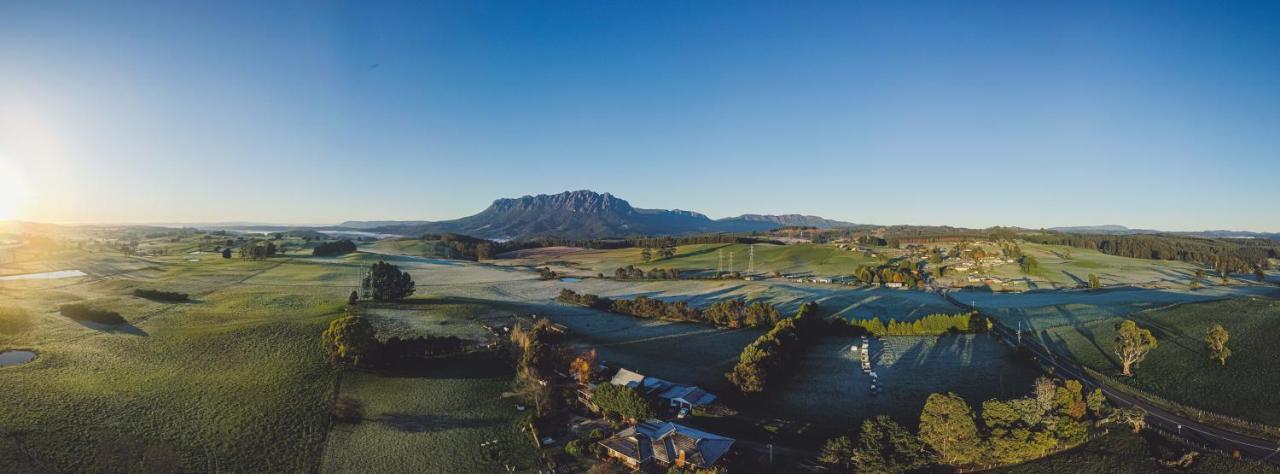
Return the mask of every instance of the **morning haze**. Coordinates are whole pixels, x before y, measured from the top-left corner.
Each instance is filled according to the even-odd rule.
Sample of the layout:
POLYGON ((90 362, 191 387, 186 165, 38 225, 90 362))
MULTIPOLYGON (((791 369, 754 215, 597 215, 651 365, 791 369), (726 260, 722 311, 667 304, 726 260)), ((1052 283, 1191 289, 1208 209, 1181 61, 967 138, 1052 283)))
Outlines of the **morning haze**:
POLYGON ((202 2, 108 0, 92 2, 0 2, 0 472, 571 473, 1271 472, 1279 467, 1280 305, 1280 159, 1280 3, 1270 2, 641 2, 516 1, 202 2))

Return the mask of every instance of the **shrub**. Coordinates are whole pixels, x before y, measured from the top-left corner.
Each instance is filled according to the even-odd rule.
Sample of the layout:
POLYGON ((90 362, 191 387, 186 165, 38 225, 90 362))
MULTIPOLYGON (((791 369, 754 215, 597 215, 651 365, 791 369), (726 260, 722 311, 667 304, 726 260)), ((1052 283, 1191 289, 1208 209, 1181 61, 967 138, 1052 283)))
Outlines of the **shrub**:
POLYGON ((372 326, 364 319, 357 316, 347 316, 333 320, 329 326, 320 336, 330 362, 336 366, 358 366, 375 348, 377 344, 372 326))
POLYGON ((136 289, 132 292, 134 296, 151 300, 171 302, 180 302, 189 300, 189 295, 185 293, 173 292, 149 289, 136 289))
POLYGON ((103 324, 124 324, 128 322, 118 313, 114 312, 92 308, 84 304, 78 303, 62 305, 59 309, 60 314, 69 318, 79 321, 88 321, 103 324))
POLYGON ((575 439, 566 444, 564 449, 565 453, 574 457, 582 457, 583 455, 588 453, 587 445, 582 439, 575 439))

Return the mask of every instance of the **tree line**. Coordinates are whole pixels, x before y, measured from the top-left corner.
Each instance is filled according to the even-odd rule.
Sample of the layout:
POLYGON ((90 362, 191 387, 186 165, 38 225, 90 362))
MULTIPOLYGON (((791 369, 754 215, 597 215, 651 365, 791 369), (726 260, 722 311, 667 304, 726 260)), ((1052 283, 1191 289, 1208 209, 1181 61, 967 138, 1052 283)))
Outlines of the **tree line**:
POLYGON ((862 333, 878 336, 937 336, 954 333, 966 333, 986 331, 990 328, 990 322, 984 317, 973 312, 953 314, 931 314, 910 322, 901 322, 891 319, 886 323, 878 318, 849 320, 855 334, 862 333))
POLYGON ((419 368, 423 362, 434 357, 462 352, 465 348, 465 341, 455 336, 422 336, 410 338, 393 337, 381 342, 376 337, 376 331, 367 319, 356 315, 350 315, 333 320, 321 336, 329 362, 336 366, 404 370, 419 368))
POLYGON ((762 392, 789 368, 812 339, 820 334, 823 323, 816 314, 818 304, 812 302, 802 305, 794 317, 781 320, 770 330, 745 347, 741 353, 738 362, 726 376, 733 385, 743 394, 750 394, 762 392))
POLYGON ((1268 259, 1280 257, 1280 242, 1252 239, 1245 241, 1238 239, 1215 239, 1162 235, 1103 235, 1051 233, 1047 234, 1023 236, 1026 241, 1092 249, 1111 255, 1134 258, 1157 260, 1172 260, 1208 264, 1221 273, 1238 272, 1242 273, 1269 267, 1268 259))
POLYGON ((647 271, 643 270, 632 265, 625 267, 621 267, 616 269, 613 273, 614 278, 620 280, 639 280, 646 279, 655 280, 680 279, 680 271, 675 268, 666 269, 658 268, 653 268, 647 271))
POLYGON ((684 301, 669 302, 643 296, 639 296, 631 300, 619 299, 615 300, 591 294, 580 294, 570 289, 564 288, 556 298, 559 302, 597 309, 644 318, 651 318, 680 321, 708 323, 719 327, 732 328, 769 326, 778 323, 781 314, 773 304, 762 302, 747 303, 736 299, 721 300, 704 310, 693 307, 684 301))

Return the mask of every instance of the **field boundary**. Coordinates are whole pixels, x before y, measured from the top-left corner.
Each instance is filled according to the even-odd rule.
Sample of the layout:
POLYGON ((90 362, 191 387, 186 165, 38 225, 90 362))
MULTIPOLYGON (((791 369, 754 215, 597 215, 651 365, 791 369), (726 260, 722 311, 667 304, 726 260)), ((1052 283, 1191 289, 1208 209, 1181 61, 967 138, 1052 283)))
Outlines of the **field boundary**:
POLYGON ((1246 434, 1274 439, 1280 439, 1280 428, 1253 421, 1247 420, 1192 407, 1166 399, 1115 379, 1081 364, 1080 368, 1088 375, 1094 378, 1110 388, 1133 396, 1142 398, 1153 404, 1182 416, 1201 422, 1239 430, 1246 434))

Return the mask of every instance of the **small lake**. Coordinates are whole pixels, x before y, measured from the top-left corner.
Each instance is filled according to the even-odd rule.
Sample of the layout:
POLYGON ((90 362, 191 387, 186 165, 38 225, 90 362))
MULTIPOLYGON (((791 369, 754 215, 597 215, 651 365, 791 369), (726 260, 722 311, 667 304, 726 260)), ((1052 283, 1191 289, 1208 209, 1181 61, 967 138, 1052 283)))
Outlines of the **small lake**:
POLYGON ((582 281, 580 278, 570 277, 563 277, 565 278, 560 278, 560 281, 563 282, 574 283, 582 281))
POLYGON ((84 272, 77 270, 63 270, 58 271, 38 273, 22 274, 16 275, 0 276, 0 281, 21 280, 33 280, 56 279, 70 278, 88 276, 84 272))
POLYGON ((0 352, 0 367, 4 367, 8 366, 21 364, 29 362, 36 357, 36 353, 31 351, 19 350, 8 351, 0 352))

